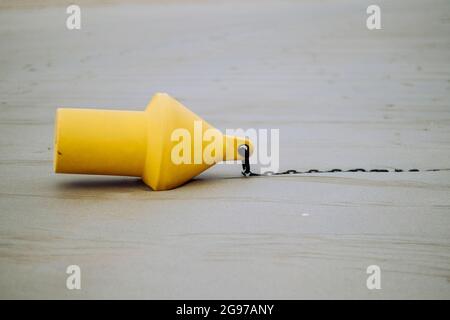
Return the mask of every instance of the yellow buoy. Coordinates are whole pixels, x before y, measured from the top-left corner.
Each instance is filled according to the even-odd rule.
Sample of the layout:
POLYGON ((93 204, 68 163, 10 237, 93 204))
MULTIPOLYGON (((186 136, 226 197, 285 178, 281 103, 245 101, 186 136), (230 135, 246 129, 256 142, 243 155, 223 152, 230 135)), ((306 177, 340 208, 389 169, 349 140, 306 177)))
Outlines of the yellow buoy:
POLYGON ((250 141, 245 138, 224 135, 169 95, 157 92, 144 111, 126 111, 70 108, 59 108, 56 113, 54 159, 54 169, 56 173, 65 173, 134 176, 142 177, 143 181, 154 190, 168 190, 181 185, 218 162, 224 160, 241 160, 242 156, 237 151, 240 146, 249 145, 251 154, 253 148, 250 141), (210 159, 204 155, 206 151, 210 155, 210 159))

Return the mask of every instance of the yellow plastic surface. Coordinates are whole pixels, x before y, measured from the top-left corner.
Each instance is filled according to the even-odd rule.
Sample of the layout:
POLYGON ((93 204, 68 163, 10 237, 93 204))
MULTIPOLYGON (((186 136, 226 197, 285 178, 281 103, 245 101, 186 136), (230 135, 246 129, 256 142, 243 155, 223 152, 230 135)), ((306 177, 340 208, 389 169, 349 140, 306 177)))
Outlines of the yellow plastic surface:
MULTIPOLYGON (((194 138, 199 122, 195 128, 195 121, 201 121, 201 127, 202 133, 213 127, 169 95, 158 92, 152 99, 144 111, 125 111, 69 108, 59 108, 56 113, 54 167, 56 173, 96 174, 103 175, 137 176, 142 178, 144 182, 154 190, 166 190, 174 188, 183 184, 221 160, 242 160, 237 150, 240 145, 248 144, 252 153, 253 147, 249 139, 219 134, 223 140, 223 155, 213 163, 205 163, 202 158, 199 163, 187 163, 175 164, 171 158, 172 148, 180 142, 171 140, 171 135, 175 129, 186 129, 194 138)), ((209 142, 201 139, 202 151, 208 146, 209 142)), ((192 154, 193 156, 195 143, 192 143, 192 154)))

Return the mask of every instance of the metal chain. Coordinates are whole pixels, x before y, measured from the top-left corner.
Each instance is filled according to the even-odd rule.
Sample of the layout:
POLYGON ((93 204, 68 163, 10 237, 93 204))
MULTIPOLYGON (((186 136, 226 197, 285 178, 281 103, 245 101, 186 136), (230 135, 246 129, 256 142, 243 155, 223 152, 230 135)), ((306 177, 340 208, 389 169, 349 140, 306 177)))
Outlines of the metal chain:
POLYGON ((247 177, 250 176, 269 176, 290 175, 294 175, 314 173, 325 173, 356 172, 370 172, 374 173, 389 172, 427 172, 446 171, 450 171, 450 168, 438 169, 426 169, 422 170, 416 169, 384 169, 366 169, 362 168, 348 169, 338 169, 324 170, 312 169, 304 171, 300 171, 293 169, 288 170, 280 172, 273 172, 269 171, 262 174, 255 173, 251 171, 250 166, 250 162, 249 145, 242 145, 239 149, 239 153, 245 157, 242 163, 242 174, 247 177))

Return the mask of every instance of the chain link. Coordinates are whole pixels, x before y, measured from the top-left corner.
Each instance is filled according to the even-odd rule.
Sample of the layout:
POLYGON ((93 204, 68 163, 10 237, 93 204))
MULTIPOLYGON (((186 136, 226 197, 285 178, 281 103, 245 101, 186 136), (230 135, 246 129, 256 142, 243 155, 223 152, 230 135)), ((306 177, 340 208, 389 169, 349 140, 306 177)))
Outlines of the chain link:
POLYGON ((427 172, 446 171, 450 171, 450 168, 438 169, 426 169, 422 170, 416 169, 377 169, 366 169, 362 168, 346 169, 334 169, 326 170, 310 169, 305 171, 301 171, 293 169, 288 170, 280 172, 276 172, 268 171, 263 174, 253 173, 250 168, 250 164, 249 145, 243 145, 242 148, 244 155, 244 159, 242 163, 242 174, 247 177, 250 176, 268 176, 291 175, 295 175, 315 173, 342 173, 346 172, 351 173, 358 172, 381 173, 393 172, 397 173, 404 172, 427 172))

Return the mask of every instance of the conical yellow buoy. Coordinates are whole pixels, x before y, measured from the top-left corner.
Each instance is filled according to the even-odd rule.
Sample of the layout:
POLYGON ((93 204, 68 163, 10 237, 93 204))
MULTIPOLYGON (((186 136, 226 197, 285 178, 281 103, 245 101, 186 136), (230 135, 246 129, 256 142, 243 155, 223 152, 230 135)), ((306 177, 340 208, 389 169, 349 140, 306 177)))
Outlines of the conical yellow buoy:
POLYGON ((218 162, 224 160, 241 160, 242 156, 237 151, 241 145, 248 145, 251 153, 253 148, 249 139, 224 135, 169 95, 157 92, 144 111, 124 111, 89 109, 59 108, 56 113, 54 167, 55 173, 65 173, 134 176, 142 177, 143 181, 154 190, 168 190, 181 185, 218 162))

